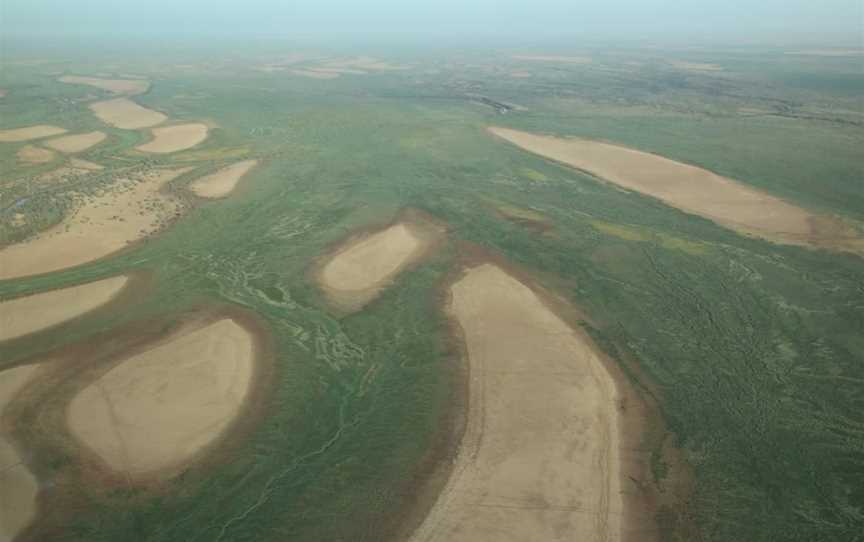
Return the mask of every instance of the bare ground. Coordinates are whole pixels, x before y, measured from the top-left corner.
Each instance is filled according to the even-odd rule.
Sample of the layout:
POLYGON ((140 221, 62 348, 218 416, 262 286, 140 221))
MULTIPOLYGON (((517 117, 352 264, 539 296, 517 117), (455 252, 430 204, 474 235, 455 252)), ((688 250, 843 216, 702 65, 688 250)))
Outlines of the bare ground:
POLYGON ((211 174, 196 180, 190 184, 190 190, 198 196, 208 198, 220 198, 225 197, 231 193, 235 188, 244 175, 257 165, 258 160, 245 160, 231 165, 221 169, 211 174))
POLYGON ((72 319, 106 303, 115 297, 125 285, 127 281, 125 275, 101 280, 85 284, 22 297, 0 303, 0 341, 14 338, 39 331, 72 319))
POLYGON ((44 142, 44 145, 64 153, 75 153, 84 151, 100 143, 107 137, 105 133, 97 131, 87 133, 68 135, 53 139, 44 142))
POLYGON ((54 160, 55 156, 54 152, 32 145, 25 145, 17 151, 16 156, 19 161, 26 164, 41 164, 48 163, 54 160))
POLYGON ((154 128, 151 131, 153 135, 153 140, 135 148, 140 151, 152 153, 171 153, 191 148, 201 143, 207 138, 208 132, 208 126, 202 123, 190 123, 154 128))
POLYGON ((46 125, 36 125, 28 127, 14 129, 0 130, 0 142, 17 142, 43 138, 64 133, 68 130, 54 126, 46 125))
POLYGON ((152 127, 165 121, 167 116, 159 112, 148 109, 126 98, 118 98, 109 100, 97 102, 90 104, 90 108, 99 119, 107 124, 118 128, 131 130, 152 127))
POLYGON ((777 242, 815 246, 839 250, 864 251, 864 241, 858 237, 854 230, 835 217, 821 216, 754 188, 694 166, 678 162, 653 154, 617 145, 591 140, 540 135, 506 128, 493 127, 488 129, 490 133, 527 151, 589 173, 616 185, 651 196, 684 211, 702 216, 731 229, 777 242))
POLYGON ((619 436, 616 386, 588 339, 567 326, 528 288, 493 264, 484 264, 470 269, 451 289, 450 314, 461 327, 467 350, 470 375, 467 426, 447 484, 423 523, 411 538, 412 542, 440 541, 455 542, 553 540, 610 541, 621 540, 623 505, 619 464, 619 436))
POLYGON ((78 209, 60 223, 32 239, 0 249, 0 280, 39 274, 75 266, 107 256, 156 231, 181 210, 180 201, 159 192, 163 185, 189 169, 176 170, 162 170, 146 174, 138 179, 119 181, 102 194, 82 203, 78 209))
POLYGON ((151 475, 157 472, 172 472, 221 435, 241 409, 247 396, 254 371, 254 344, 252 334, 231 319, 226 318, 191 332, 175 336, 120 363, 77 395, 69 405, 68 422, 72 434, 94 452, 113 469, 134 477, 151 475))
POLYGON ((65 83, 87 85, 92 86, 118 94, 125 94, 132 95, 144 93, 148 90, 150 85, 148 81, 139 79, 109 79, 93 77, 79 76, 64 76, 59 78, 59 81, 65 83))

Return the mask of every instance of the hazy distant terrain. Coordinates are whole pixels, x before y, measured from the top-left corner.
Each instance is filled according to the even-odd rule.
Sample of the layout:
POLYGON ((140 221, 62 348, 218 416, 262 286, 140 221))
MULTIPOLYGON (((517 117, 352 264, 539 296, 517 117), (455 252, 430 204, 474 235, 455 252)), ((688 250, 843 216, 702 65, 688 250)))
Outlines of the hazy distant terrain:
POLYGON ((0 499, 0 540, 103 541, 385 541, 585 540, 856 541, 864 529, 864 243, 864 56, 859 49, 828 47, 367 48, 342 50, 262 40, 248 43, 163 43, 153 47, 12 47, 3 60, 0 108, 0 499))

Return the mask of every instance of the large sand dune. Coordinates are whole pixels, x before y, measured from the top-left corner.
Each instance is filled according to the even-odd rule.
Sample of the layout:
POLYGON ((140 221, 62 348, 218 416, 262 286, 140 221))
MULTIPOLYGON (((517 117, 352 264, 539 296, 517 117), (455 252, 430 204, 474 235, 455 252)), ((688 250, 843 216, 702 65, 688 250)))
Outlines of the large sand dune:
POLYGON ((50 150, 41 148, 33 145, 25 145, 17 151, 16 156, 19 161, 26 164, 42 164, 52 162, 55 157, 55 153, 50 150))
POLYGON ((321 270, 319 278, 326 293, 338 305, 353 308, 358 308, 369 301, 407 265, 415 261, 423 252, 425 243, 421 236, 410 226, 404 223, 397 223, 384 230, 351 240, 342 248, 337 251, 321 270))
POLYGON ((258 164, 258 160, 245 160, 233 164, 196 180, 190 185, 190 189, 198 196, 208 198, 220 198, 229 195, 236 187, 242 177, 258 164))
POLYGON ((196 146, 202 142, 207 138, 208 128, 205 124, 199 123, 184 124, 161 127, 152 129, 153 140, 147 143, 138 146, 136 149, 141 151, 153 153, 171 153, 187 149, 196 146))
POLYGON ((466 430, 450 478, 426 519, 412 537, 412 542, 572 542, 614 542, 621 539, 623 509, 619 461, 618 394, 615 384, 587 339, 556 317, 533 291, 494 265, 486 264, 469 270, 451 289, 450 314, 462 329, 467 349, 470 379, 466 430))
POLYGON ((773 240, 796 244, 810 244, 856 250, 862 246, 853 232, 838 220, 831 217, 821 216, 738 182, 697 167, 675 161, 656 155, 612 144, 577 138, 565 138, 534 134, 506 128, 488 128, 491 133, 523 149, 543 157, 580 169, 619 186, 651 196, 682 210, 705 217, 731 229, 773 240))
POLYGON ((74 153, 81 152, 90 148, 101 142, 107 137, 105 133, 98 131, 93 131, 88 133, 70 135, 52 139, 44 142, 44 145, 64 153, 74 153))
MULTIPOLYGON (((4 425, 0 424, 0 541, 4 542, 13 540, 17 534, 33 520, 36 512, 36 498, 38 491, 38 483, 10 441, 4 425)), ((0 419, 5 408, 17 393, 21 389, 32 379, 38 368, 34 364, 0 371, 0 419)))
POLYGON ((113 469, 135 476, 151 475, 159 471, 176 469, 221 435, 238 414, 248 393, 253 374, 254 346, 252 334, 230 319, 224 319, 197 330, 181 335, 123 361, 75 397, 69 406, 68 421, 71 431, 78 439, 95 452, 113 469))
POLYGON ((96 308, 108 302, 123 288, 127 281, 127 277, 120 276, 62 289, 27 296, 0 303, 0 341, 14 338, 41 330, 69 320, 96 308))
POLYGON ((112 126, 123 129, 138 129, 152 127, 165 121, 167 116, 159 112, 148 109, 126 98, 118 98, 92 103, 89 107, 100 120, 112 126))
POLYGON ((177 170, 161 170, 143 175, 140 179, 119 181, 100 196, 93 197, 60 223, 32 239, 0 249, 0 280, 45 273, 79 265, 107 256, 156 231, 169 219, 179 211, 180 205, 178 200, 159 193, 160 187, 189 169, 177 170))
POLYGON ((55 126, 45 125, 36 125, 28 127, 14 129, 0 130, 0 142, 16 142, 25 141, 42 138, 65 133, 67 130, 55 126))
POLYGON ((71 84, 77 84, 93 86, 118 94, 128 94, 130 95, 139 94, 147 91, 149 87, 149 82, 145 80, 113 79, 109 79, 81 76, 64 76, 59 78, 59 81, 71 84))

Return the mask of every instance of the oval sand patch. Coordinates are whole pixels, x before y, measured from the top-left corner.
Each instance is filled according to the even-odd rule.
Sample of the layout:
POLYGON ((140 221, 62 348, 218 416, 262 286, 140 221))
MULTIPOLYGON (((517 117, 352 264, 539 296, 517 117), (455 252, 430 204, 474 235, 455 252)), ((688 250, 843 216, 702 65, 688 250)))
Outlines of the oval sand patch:
MULTIPOLYGON (((36 498, 38 491, 38 482, 23 462, 0 424, 0 541, 14 540, 16 535, 32 521, 36 512, 36 498)), ((31 380, 38 368, 35 364, 0 371, 0 416, 13 397, 31 380)))
POLYGON ((110 79, 82 76, 64 76, 59 78, 60 82, 93 86, 108 91, 119 94, 139 94, 147 91, 149 87, 149 82, 138 79, 134 80, 122 79, 110 79))
POLYGON ((228 166, 213 173, 196 180, 190 185, 190 189, 198 196, 208 198, 219 198, 227 196, 235 189, 241 178, 257 164, 258 160, 245 160, 228 166))
POLYGON ((74 318, 92 310, 110 301, 127 283, 127 277, 119 276, 67 288, 27 296, 0 303, 0 341, 14 338, 39 331, 74 318))
POLYGON ((248 393, 253 373, 254 338, 247 330, 230 319, 224 319, 205 327, 169 340, 122 362, 84 390, 72 400, 68 413, 68 423, 74 436, 98 454, 112 469, 136 475, 144 475, 176 467, 191 459, 196 453, 219 436, 238 414, 248 393))
POLYGON ((67 130, 55 126, 45 125, 36 125, 28 127, 4 130, 0 130, 0 142, 16 142, 25 141, 42 138, 65 133, 67 130))
POLYGON ((92 103, 89 107, 100 120, 112 126, 123 129, 134 129, 147 128, 161 123, 168 119, 166 115, 144 107, 126 98, 118 98, 92 103))
POLYGON ((208 127, 204 124, 198 123, 185 124, 161 127, 152 129, 153 140, 147 143, 138 146, 136 149, 144 152, 157 153, 169 153, 184 150, 196 146, 206 139, 208 132, 208 127))
POLYGON ((41 164, 48 163, 54 160, 55 155, 53 151, 30 145, 26 145, 17 151, 16 156, 20 162, 28 164, 41 164))
POLYGON ((75 134, 52 139, 44 142, 44 145, 64 153, 75 153, 84 151, 100 143, 107 137, 105 133, 97 131, 81 134, 75 134))
POLYGON ((620 539, 623 506, 620 481, 617 388, 591 344, 552 312, 533 291, 494 265, 486 264, 471 269, 451 287, 450 314, 461 327, 467 350, 470 376, 467 424, 449 481, 427 517, 411 538, 412 542, 490 542, 557 541, 614 542, 620 539))

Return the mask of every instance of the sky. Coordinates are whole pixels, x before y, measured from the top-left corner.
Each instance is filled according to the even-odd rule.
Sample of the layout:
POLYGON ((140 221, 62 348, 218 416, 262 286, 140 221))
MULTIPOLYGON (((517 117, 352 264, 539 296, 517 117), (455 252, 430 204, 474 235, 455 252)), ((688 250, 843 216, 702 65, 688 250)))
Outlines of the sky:
POLYGON ((293 34, 393 35, 438 37, 450 35, 543 38, 573 37, 632 40, 661 38, 721 42, 816 42, 841 45, 861 45, 864 40, 864 0, 404 0, 0 0, 0 31, 9 35, 46 34, 180 34, 289 36, 293 34))

